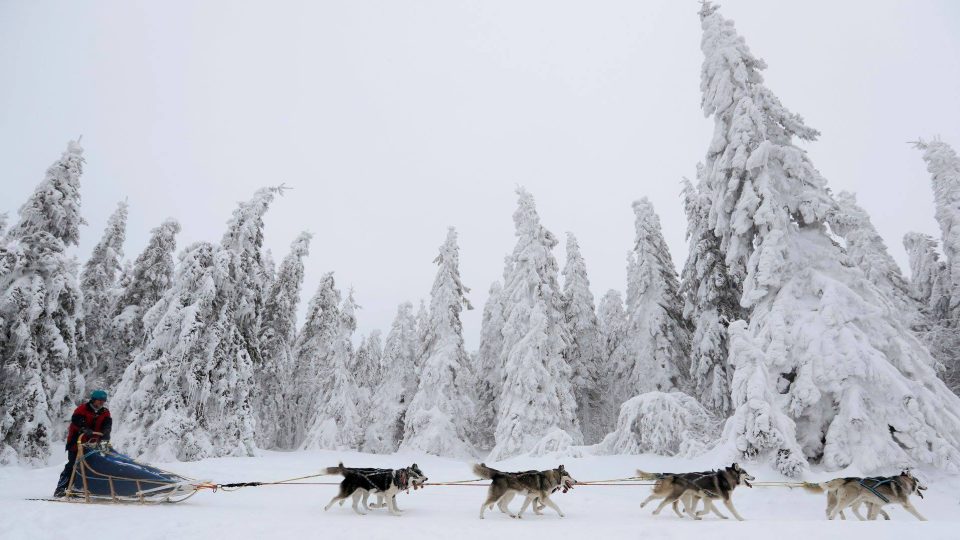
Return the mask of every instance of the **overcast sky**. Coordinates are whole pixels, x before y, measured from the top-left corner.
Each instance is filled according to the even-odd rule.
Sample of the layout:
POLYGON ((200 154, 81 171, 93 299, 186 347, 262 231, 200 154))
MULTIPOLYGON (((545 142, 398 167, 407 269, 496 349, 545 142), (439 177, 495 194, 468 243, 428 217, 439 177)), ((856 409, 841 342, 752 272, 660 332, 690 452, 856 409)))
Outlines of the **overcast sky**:
MULTIPOLYGON (((679 183, 705 154, 713 126, 699 110, 700 36, 697 1, 501 1, 181 2, 0 0, 0 210, 14 214, 70 139, 82 134, 87 160, 82 189, 86 226, 77 255, 85 260, 119 199, 131 203, 126 252, 131 259, 143 248, 150 229, 170 215, 183 224, 179 247, 198 240, 218 241, 234 206, 262 186, 284 183, 295 188, 276 202, 267 217, 266 243, 279 263, 299 230, 316 233, 306 267, 304 304, 326 271, 335 270, 339 286, 356 288, 360 332, 388 328, 399 302, 427 296, 435 273, 431 262, 450 225, 459 229, 462 275, 476 309, 463 315, 468 348, 478 346, 481 314, 490 283, 502 274, 503 258, 513 247, 514 188, 521 183, 535 195, 544 225, 559 235, 571 230, 578 236, 596 296, 625 286, 625 258, 633 237, 631 201, 647 195, 658 209, 676 267, 681 268, 687 252, 679 183)), ((785 104, 823 134, 806 148, 834 191, 855 190, 900 264, 906 266, 901 236, 912 229, 940 236, 933 218, 932 193, 920 153, 905 142, 937 135, 960 149, 960 1, 792 1, 726 0, 721 7, 756 54, 767 61, 766 82, 785 104)), ((563 265, 563 243, 555 254, 563 265)))

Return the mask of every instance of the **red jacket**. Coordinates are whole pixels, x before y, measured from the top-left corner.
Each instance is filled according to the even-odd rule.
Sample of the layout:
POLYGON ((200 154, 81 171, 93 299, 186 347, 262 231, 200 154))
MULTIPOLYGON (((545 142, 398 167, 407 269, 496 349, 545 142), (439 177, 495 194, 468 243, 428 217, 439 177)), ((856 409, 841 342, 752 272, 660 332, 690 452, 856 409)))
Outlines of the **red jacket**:
POLYGON ((90 442, 91 438, 102 440, 109 440, 112 426, 112 419, 109 411, 106 407, 102 407, 99 411, 95 411, 92 405, 88 402, 77 407, 72 415, 67 437, 66 446, 66 450, 75 450, 78 438, 82 434, 86 434, 85 439, 90 442), (101 436, 94 436, 91 432, 98 432, 104 434, 101 436))

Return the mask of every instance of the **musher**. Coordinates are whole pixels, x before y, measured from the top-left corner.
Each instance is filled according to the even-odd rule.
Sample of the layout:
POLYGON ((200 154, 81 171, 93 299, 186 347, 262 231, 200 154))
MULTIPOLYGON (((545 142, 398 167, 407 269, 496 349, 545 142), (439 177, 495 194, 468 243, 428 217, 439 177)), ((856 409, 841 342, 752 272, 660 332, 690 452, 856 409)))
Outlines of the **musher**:
POLYGON ((109 440, 112 426, 112 420, 109 410, 104 406, 108 396, 105 390, 96 390, 91 393, 89 400, 76 408, 71 418, 66 441, 66 449, 68 453, 68 461, 61 474, 54 494, 55 498, 65 496, 77 456, 77 444, 79 437, 83 434, 85 442, 106 444, 109 440))

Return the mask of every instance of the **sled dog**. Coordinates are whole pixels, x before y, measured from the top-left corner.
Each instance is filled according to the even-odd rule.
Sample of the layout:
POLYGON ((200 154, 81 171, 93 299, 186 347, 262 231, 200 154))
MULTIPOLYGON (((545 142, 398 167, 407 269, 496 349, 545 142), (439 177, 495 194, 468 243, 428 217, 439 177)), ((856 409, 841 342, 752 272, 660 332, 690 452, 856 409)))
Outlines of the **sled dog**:
POLYGON ((531 503, 534 503, 534 511, 539 514, 542 507, 549 506, 564 518, 564 513, 550 498, 551 494, 559 490, 566 492, 576 484, 576 480, 566 471, 563 465, 553 469, 540 471, 502 472, 480 463, 473 466, 473 473, 480 477, 491 480, 487 496, 481 507, 479 517, 483 520, 485 509, 492 509, 496 503, 500 510, 514 518, 522 518, 523 513, 531 503), (518 494, 527 497, 518 513, 509 512, 508 504, 518 494))
POLYGON ((819 492, 826 491, 828 500, 826 511, 828 519, 835 519, 838 514, 844 519, 843 510, 850 507, 859 520, 865 519, 859 512, 859 506, 863 504, 868 507, 867 520, 875 520, 880 514, 886 519, 891 519, 882 507, 890 503, 897 503, 920 520, 927 521, 913 506, 908 497, 915 493, 923 499, 923 491, 927 489, 908 471, 902 471, 899 475, 890 477, 874 477, 864 478, 852 477, 840 478, 818 484, 808 484, 804 486, 808 491, 819 492))
POLYGON ((697 520, 711 511, 722 519, 728 519, 713 504, 713 500, 722 500, 737 520, 743 520, 733 505, 731 497, 735 488, 741 484, 751 488, 755 478, 735 463, 721 470, 686 473, 650 473, 640 470, 636 471, 638 478, 646 480, 657 480, 649 497, 641 503, 641 508, 655 499, 664 499, 652 514, 657 515, 666 505, 671 504, 677 516, 682 516, 677 507, 677 501, 682 502, 688 515, 697 520), (695 508, 701 499, 704 503, 704 510, 697 512, 695 508))
POLYGON ((352 508, 357 514, 365 515, 371 507, 367 502, 370 494, 375 494, 378 502, 371 508, 380 508, 385 507, 394 515, 400 515, 400 510, 396 503, 396 495, 401 491, 421 488, 428 479, 415 463, 408 467, 399 469, 355 468, 346 467, 341 463, 336 467, 329 467, 324 470, 324 474, 331 475, 338 474, 344 477, 340 484, 338 492, 325 507, 325 511, 338 502, 341 506, 347 498, 352 498, 352 508))

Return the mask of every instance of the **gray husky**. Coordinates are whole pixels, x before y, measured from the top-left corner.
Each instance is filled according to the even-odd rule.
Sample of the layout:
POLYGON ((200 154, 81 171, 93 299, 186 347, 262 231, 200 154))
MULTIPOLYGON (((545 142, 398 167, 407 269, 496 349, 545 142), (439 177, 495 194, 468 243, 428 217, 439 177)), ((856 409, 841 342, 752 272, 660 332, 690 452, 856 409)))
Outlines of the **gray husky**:
POLYGON ((492 480, 487 496, 480 509, 480 518, 483 519, 485 510, 497 504, 500 510, 515 518, 522 518, 522 514, 530 504, 534 502, 534 511, 539 514, 539 510, 547 506, 552 507, 563 518, 563 511, 550 499, 550 495, 560 489, 565 493, 576 485, 576 480, 572 478, 562 465, 554 469, 540 471, 504 472, 493 469, 482 463, 473 466, 473 472, 479 477, 492 480), (520 510, 515 514, 510 512, 507 505, 517 494, 524 495, 526 498, 520 510))
POLYGON ((341 463, 336 467, 328 467, 323 471, 328 475, 339 474, 344 477, 338 492, 325 507, 325 511, 338 502, 341 506, 347 498, 352 498, 352 508, 357 514, 365 515, 367 510, 371 508, 367 503, 370 493, 375 494, 379 501, 372 507, 377 508, 385 507, 394 515, 400 516, 400 510, 396 504, 396 496, 399 492, 411 489, 415 490, 423 486, 427 478, 415 463, 409 467, 398 469, 354 468, 346 467, 341 463), (358 508, 362 501, 362 509, 358 508))
POLYGON ((678 501, 683 502, 687 514, 694 519, 698 520, 711 511, 722 519, 728 519, 713 504, 713 500, 722 500, 737 520, 743 520, 733 505, 731 497, 735 488, 740 485, 752 487, 751 482, 756 479, 735 463, 721 470, 686 473, 650 473, 640 470, 636 471, 638 478, 645 480, 656 480, 651 495, 641 503, 641 508, 655 499, 664 499, 653 513, 657 515, 667 504, 672 504, 674 512, 683 517, 677 507, 678 501), (701 499, 704 503, 704 509, 696 513, 696 506, 701 499))
POLYGON ((835 519, 838 514, 845 520, 843 510, 850 507, 858 519, 864 520, 858 509, 862 503, 868 507, 867 519, 874 520, 881 515, 886 519, 890 519, 888 514, 881 508, 886 504, 896 503, 922 521, 927 521, 913 506, 908 497, 915 493, 923 499, 923 491, 927 489, 908 471, 902 471, 900 475, 889 477, 872 477, 866 478, 852 477, 840 478, 818 484, 805 484, 804 488, 810 491, 827 493, 828 501, 826 512, 828 519, 835 519))

